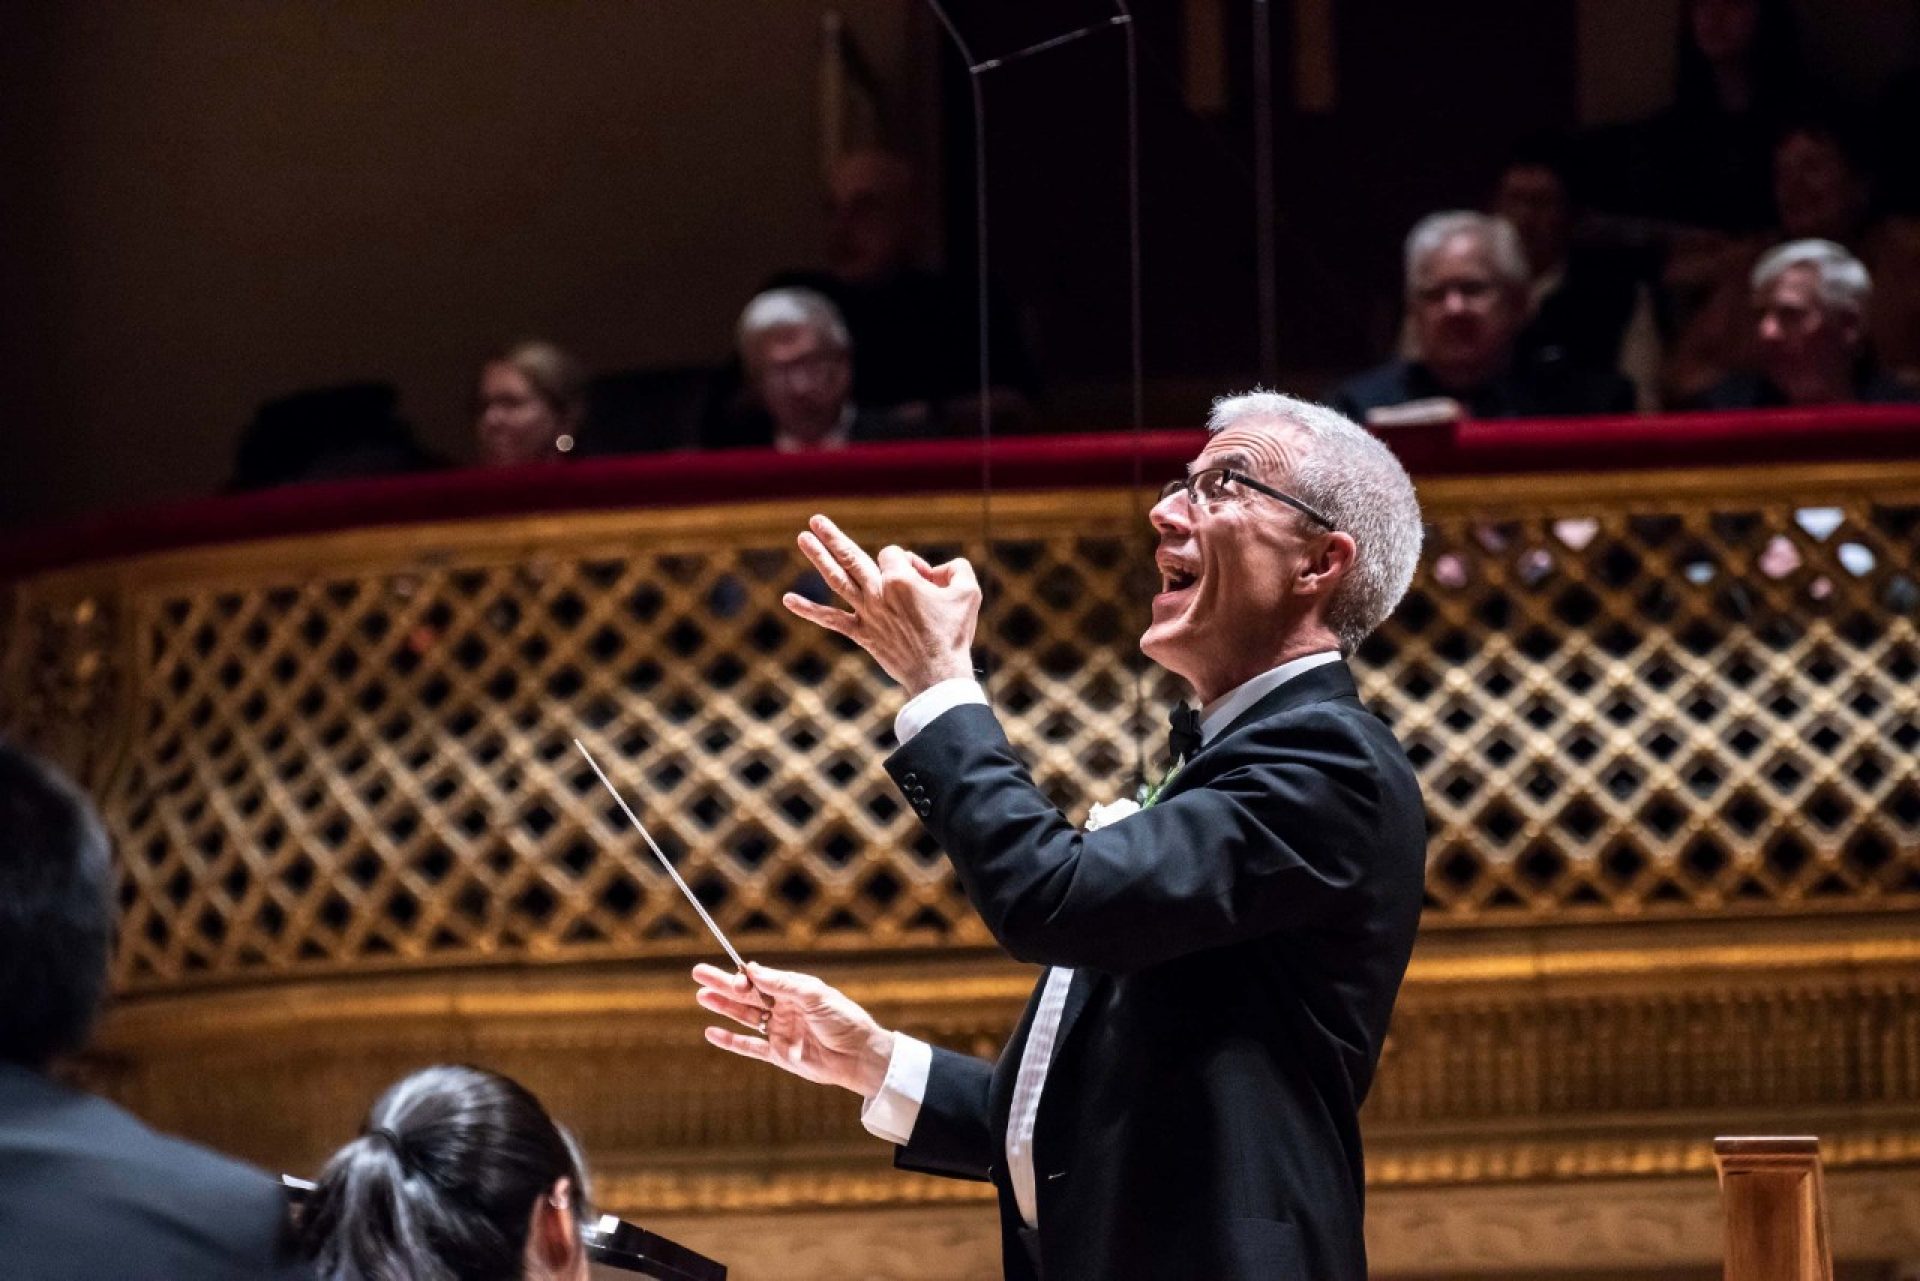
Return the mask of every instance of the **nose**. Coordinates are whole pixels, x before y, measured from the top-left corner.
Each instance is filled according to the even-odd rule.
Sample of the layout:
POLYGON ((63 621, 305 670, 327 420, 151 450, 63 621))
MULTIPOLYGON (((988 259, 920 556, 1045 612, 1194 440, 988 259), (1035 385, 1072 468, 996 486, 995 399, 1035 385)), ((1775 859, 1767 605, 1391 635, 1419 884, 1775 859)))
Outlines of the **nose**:
POLYGON ((1460 315, 1469 309, 1467 293, 1460 289, 1447 289, 1443 299, 1443 306, 1446 313, 1450 315, 1460 315))
POLYGON ((1149 520, 1154 529, 1161 534, 1175 534, 1184 532, 1190 528, 1192 509, 1186 490, 1182 487, 1157 502, 1149 513, 1149 520))
POLYGON ((1760 340, 1771 343, 1780 341, 1782 335, 1782 328, 1778 317, 1770 312, 1762 315, 1758 329, 1760 340))

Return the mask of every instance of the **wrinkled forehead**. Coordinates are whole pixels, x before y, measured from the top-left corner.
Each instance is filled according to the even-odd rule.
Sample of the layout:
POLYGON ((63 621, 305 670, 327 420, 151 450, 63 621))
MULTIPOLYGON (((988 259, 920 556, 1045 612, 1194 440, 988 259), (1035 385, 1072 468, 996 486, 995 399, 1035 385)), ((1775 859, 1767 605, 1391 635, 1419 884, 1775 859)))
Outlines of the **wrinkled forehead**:
POLYGON ((1296 424, 1282 420, 1267 420, 1253 423, 1236 423, 1212 435, 1199 457, 1189 464, 1189 472, 1215 467, 1230 467, 1263 481, 1281 481, 1289 477, 1305 450, 1304 435, 1296 424))
POLYGON ((1755 302, 1761 306, 1784 306, 1819 307, 1822 302, 1819 291, 1819 268, 1809 263, 1797 263, 1784 269, 1772 280, 1755 292, 1755 302))
POLYGON ((1427 281, 1439 278, 1461 278, 1466 277, 1491 279, 1495 274, 1491 247, 1483 236, 1466 230, 1450 235, 1417 260, 1414 273, 1417 281, 1427 281))

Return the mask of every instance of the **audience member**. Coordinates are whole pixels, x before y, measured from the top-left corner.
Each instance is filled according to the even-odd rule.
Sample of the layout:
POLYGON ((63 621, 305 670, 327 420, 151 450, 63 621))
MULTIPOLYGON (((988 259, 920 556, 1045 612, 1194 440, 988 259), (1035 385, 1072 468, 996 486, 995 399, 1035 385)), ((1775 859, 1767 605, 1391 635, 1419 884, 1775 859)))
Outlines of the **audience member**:
MULTIPOLYGON (((977 410, 979 388, 978 289, 970 274, 931 271, 916 263, 918 229, 924 222, 913 169, 903 158, 875 150, 844 155, 829 172, 825 270, 783 274, 772 285, 805 287, 826 295, 841 311, 860 359, 852 392, 857 403, 873 409, 952 421, 957 429, 966 427, 977 410)), ((1037 392, 1037 378, 1017 312, 998 296, 991 298, 990 361, 996 403, 1012 409, 1037 392)))
POLYGON ((1566 359, 1595 370, 1618 370, 1635 383, 1641 408, 1653 408, 1658 393, 1659 339, 1647 277, 1651 271, 1648 256, 1610 245, 1575 241, 1576 211, 1571 173, 1562 147, 1537 142, 1516 151, 1496 182, 1491 212, 1514 225, 1529 268, 1529 318, 1516 343, 1517 358, 1533 362, 1566 359))
POLYGON ((1760 372, 1732 375, 1705 397, 1702 407, 1721 409, 1920 400, 1919 392, 1875 371, 1863 351, 1864 323, 1873 289, 1867 268, 1837 243, 1809 238, 1782 245, 1765 255, 1753 269, 1751 281, 1760 372))
POLYGON ((1396 359, 1337 387, 1329 403, 1356 420, 1409 402, 1439 399, 1454 401, 1466 414, 1481 418, 1566 415, 1633 410, 1633 388, 1616 373, 1587 369, 1560 352, 1516 352, 1516 340, 1526 321, 1530 272, 1515 228, 1505 220, 1475 212, 1455 211, 1430 215, 1415 226, 1406 241, 1405 258, 1408 306, 1416 357, 1396 359))
POLYGON ((1769 217, 1770 150, 1781 126, 1802 103, 1804 79, 1789 0, 1686 0, 1679 17, 1676 94, 1673 102, 1651 119, 1612 133, 1618 152, 1608 164, 1602 144, 1599 204, 1613 212, 1635 214, 1674 224, 1738 233, 1766 227, 1769 217))
POLYGON ((513 465, 556 459, 574 451, 587 406, 588 376, 583 366, 566 351, 547 341, 523 341, 490 358, 481 369, 476 391, 475 433, 480 463, 488 466, 513 465))
POLYGON ((1666 366, 1667 398, 1673 404, 1696 403, 1733 373, 1753 371, 1758 357, 1751 314, 1753 269, 1762 256, 1781 241, 1824 240, 1846 247, 1864 266, 1875 286, 1863 326, 1868 355, 1878 366, 1902 381, 1920 382, 1920 219, 1876 215, 1872 185, 1844 130, 1824 122, 1803 122, 1786 130, 1774 151, 1774 197, 1779 231, 1769 236, 1744 238, 1711 255, 1675 260, 1667 273, 1679 326, 1666 366))
POLYGON ((736 328, 737 353, 746 376, 745 397, 720 424, 707 443, 720 448, 771 446, 785 453, 840 448, 850 443, 902 437, 905 433, 881 415, 857 408, 851 397, 855 366, 852 339, 838 309, 822 293, 800 288, 780 288, 757 295, 744 309, 736 328))
POLYGON ((286 1205, 280 1185, 266 1174, 148 1129, 118 1106, 58 1084, 49 1072, 58 1057, 84 1047, 105 987, 112 926, 108 841, 92 807, 68 781, 17 748, 0 743, 0 1257, 0 1274, 43 1281, 80 1281, 137 1276, 143 1281, 254 1281, 265 1276, 304 1276, 286 1246, 286 1205))
POLYGON ((235 471, 226 488, 234 493, 300 483, 418 472, 444 467, 444 460, 421 447, 397 410, 398 393, 390 383, 361 383, 304 390, 262 404, 243 433, 236 454, 235 471))
POLYGON ((581 1228, 590 1210, 584 1163, 573 1139, 523 1086, 496 1073, 466 1066, 435 1066, 415 1072, 389 1089, 371 1108, 358 1136, 329 1160, 305 1206, 301 1230, 322 1281, 583 1281, 589 1270, 581 1228))

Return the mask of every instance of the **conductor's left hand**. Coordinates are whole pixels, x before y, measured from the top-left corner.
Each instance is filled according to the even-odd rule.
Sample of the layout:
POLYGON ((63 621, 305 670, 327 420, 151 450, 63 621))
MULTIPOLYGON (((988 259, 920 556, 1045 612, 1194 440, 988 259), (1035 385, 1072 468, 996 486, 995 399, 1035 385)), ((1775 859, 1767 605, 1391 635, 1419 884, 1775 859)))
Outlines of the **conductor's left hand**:
POLYGON ((853 639, 913 696, 943 680, 973 675, 971 652, 982 598, 972 565, 961 557, 936 566, 897 546, 887 546, 873 558, 824 515, 814 515, 798 541, 802 551, 849 608, 843 611, 788 592, 782 602, 795 615, 853 639))

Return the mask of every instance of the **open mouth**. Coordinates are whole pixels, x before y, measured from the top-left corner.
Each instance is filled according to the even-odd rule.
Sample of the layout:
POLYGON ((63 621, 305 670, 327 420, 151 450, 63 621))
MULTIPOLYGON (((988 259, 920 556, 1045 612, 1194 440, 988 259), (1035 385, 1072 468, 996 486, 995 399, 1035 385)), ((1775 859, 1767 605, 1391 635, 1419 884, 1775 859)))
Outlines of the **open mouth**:
POLYGON ((1199 576, 1197 570, 1186 565, 1162 559, 1159 566, 1162 578, 1161 595, 1169 595, 1179 593, 1192 587, 1198 580, 1199 576))

